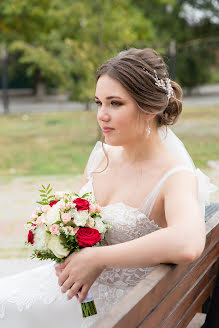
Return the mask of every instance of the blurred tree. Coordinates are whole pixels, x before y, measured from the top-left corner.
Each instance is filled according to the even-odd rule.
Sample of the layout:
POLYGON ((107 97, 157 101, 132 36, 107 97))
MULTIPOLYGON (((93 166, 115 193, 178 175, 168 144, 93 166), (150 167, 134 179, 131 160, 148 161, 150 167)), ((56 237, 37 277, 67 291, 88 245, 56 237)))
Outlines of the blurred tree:
POLYGON ((10 54, 14 53, 19 54, 18 62, 26 65, 26 74, 34 78, 36 87, 36 93, 39 98, 43 97, 46 80, 53 80, 63 84, 66 82, 66 78, 65 63, 62 63, 54 50, 54 43, 55 41, 52 36, 53 30, 58 27, 57 22, 52 11, 54 4, 52 0, 50 2, 43 0, 36 1, 32 0, 2 0, 0 3, 0 26, 1 34, 0 41, 6 43, 10 54))
POLYGON ((103 0, 98 0, 94 1, 86 0, 82 2, 79 0, 75 0, 73 4, 69 2, 68 10, 65 15, 65 19, 69 24, 63 24, 60 32, 65 43, 65 55, 72 59, 73 67, 72 77, 73 75, 72 96, 73 98, 80 101, 86 101, 88 110, 89 104, 94 95, 95 75, 97 67, 108 58, 117 54, 120 50, 134 45, 138 40, 142 40, 146 46, 146 41, 154 39, 154 30, 149 18, 145 19, 140 10, 129 0, 113 0, 109 1, 103 0))
POLYGON ((107 58, 115 54, 121 49, 134 45, 137 40, 152 40, 154 33, 150 19, 145 19, 140 10, 129 0, 113 0, 109 1, 99 0, 92 1, 88 0, 81 1, 77 0, 73 2, 69 0, 64 1, 54 0, 49 1, 43 0, 0 0, 0 42, 6 43, 10 53, 17 53, 19 63, 26 66, 26 73, 36 80, 36 93, 40 98, 43 94, 45 83, 49 81, 68 89, 72 89, 72 97, 77 100, 89 102, 93 96, 93 91, 95 72, 100 63, 107 58))
POLYGON ((170 40, 175 40, 177 53, 176 58, 176 79, 184 86, 191 87, 208 82, 210 80, 211 72, 209 68, 215 61, 215 49, 218 48, 219 40, 219 9, 218 2, 214 0, 179 0, 168 3, 155 1, 133 0, 138 7, 144 12, 145 17, 150 16, 152 22, 155 30, 155 38, 154 47, 161 50, 166 55, 170 40))

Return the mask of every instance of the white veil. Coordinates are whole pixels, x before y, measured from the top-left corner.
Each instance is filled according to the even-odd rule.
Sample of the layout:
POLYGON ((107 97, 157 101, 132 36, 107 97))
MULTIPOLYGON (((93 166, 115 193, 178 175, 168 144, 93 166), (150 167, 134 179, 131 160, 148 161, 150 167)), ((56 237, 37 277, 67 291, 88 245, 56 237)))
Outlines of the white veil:
POLYGON ((182 142, 169 127, 161 126, 158 130, 159 135, 164 145, 180 160, 182 164, 194 170, 194 172, 198 179, 199 193, 199 201, 203 211, 204 216, 205 214, 205 206, 210 204, 210 193, 214 192, 218 189, 217 186, 211 183, 209 177, 202 172, 199 168, 196 168, 193 161, 182 142))

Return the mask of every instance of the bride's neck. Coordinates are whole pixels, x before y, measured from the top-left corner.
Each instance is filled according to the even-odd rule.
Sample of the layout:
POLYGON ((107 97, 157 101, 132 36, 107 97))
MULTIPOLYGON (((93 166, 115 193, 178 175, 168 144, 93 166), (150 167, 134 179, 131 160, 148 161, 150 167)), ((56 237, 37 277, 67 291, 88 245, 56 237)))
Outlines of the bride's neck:
POLYGON ((141 138, 138 140, 133 141, 132 143, 128 143, 122 146, 122 159, 123 163, 132 164, 139 163, 148 160, 155 160, 160 159, 161 154, 164 150, 164 146, 161 140, 157 130, 152 130, 149 136, 150 137, 141 138))

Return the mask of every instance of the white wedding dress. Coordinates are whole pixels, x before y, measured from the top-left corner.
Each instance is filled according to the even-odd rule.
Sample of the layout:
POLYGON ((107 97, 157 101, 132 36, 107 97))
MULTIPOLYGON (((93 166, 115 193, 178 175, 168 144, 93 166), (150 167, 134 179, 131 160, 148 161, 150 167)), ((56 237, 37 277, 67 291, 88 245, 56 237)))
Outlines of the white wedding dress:
MULTIPOLYGON (((106 268, 93 284, 91 288, 98 314, 87 318, 82 318, 81 305, 75 296, 72 300, 67 300, 66 294, 62 294, 58 283, 58 279, 55 273, 54 262, 51 261, 47 262, 40 262, 36 268, 13 275, 9 275, 0 279, 0 328, 29 328, 48 327, 50 324, 52 328, 64 327, 81 328, 95 326, 95 321, 103 317, 119 299, 141 280, 147 276, 153 269, 153 267, 141 268, 106 268)), ((112 225, 112 229, 106 232, 104 245, 110 245, 125 242, 148 234, 161 228, 152 220, 150 220, 150 214, 161 187, 164 182, 169 176, 175 172, 183 170, 195 171, 191 168, 183 165, 168 171, 160 180, 142 204, 141 208, 137 208, 131 207, 122 202, 111 204, 102 208, 102 214, 105 220, 112 225)), ((98 166, 104 155, 100 141, 98 141, 90 155, 88 163, 88 182, 84 185, 80 191, 80 195, 90 191, 93 192, 92 173, 98 166)), ((105 145, 106 148, 111 146, 105 145)))

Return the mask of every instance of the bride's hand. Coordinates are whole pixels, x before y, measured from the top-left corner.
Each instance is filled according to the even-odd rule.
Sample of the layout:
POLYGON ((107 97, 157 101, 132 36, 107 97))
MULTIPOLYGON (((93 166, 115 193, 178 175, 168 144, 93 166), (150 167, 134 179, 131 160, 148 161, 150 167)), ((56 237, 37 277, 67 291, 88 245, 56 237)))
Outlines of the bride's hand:
POLYGON ((55 268, 57 277, 59 277, 58 282, 61 287, 61 291, 64 293, 70 290, 67 296, 69 300, 75 296, 76 296, 81 303, 84 300, 90 288, 94 282, 104 269, 104 266, 99 264, 96 258, 95 248, 87 247, 80 250, 79 252, 73 253, 67 257, 65 261, 55 268), (78 298, 77 294, 80 290, 80 295, 78 298))

